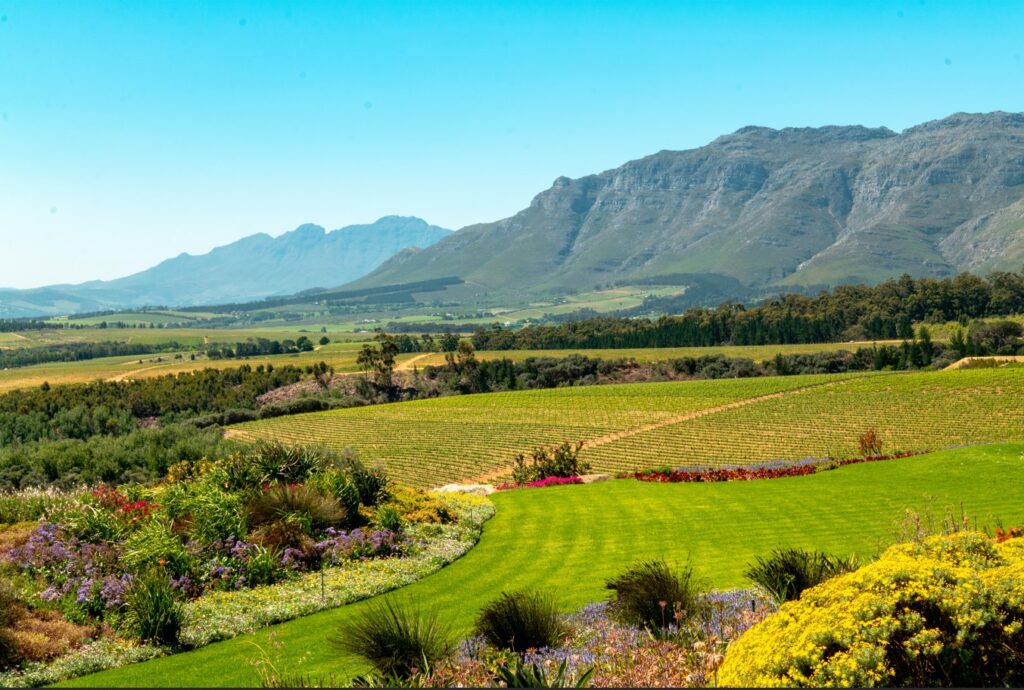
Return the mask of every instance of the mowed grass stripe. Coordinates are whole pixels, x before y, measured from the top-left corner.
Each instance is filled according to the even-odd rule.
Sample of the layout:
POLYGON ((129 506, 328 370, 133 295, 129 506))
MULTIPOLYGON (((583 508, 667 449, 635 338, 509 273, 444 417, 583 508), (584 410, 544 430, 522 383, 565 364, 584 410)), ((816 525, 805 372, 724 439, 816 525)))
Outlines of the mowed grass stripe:
POLYGON ((858 438, 866 429, 875 428, 885 444, 884 450, 931 450, 958 445, 1024 439, 1024 369, 1008 368, 897 374, 853 380, 840 387, 821 386, 802 393, 764 401, 640 433, 585 451, 583 456, 603 471, 627 470, 654 464, 685 465, 728 465, 810 457, 851 457, 859 455, 858 438), (657 458, 650 458, 653 448, 657 458))
MULTIPOLYGON (((1024 443, 1004 446, 965 448, 899 460, 850 466, 810 476, 762 481, 698 484, 657 484, 622 480, 589 485, 496 493, 497 514, 487 525, 480 543, 468 555, 422 581, 386 596, 414 600, 427 609, 435 608, 462 633, 468 631, 480 607, 502 591, 537 587, 555 593, 567 610, 607 596, 603 582, 636 560, 661 557, 680 564, 688 559, 709 586, 743 586, 745 565, 755 556, 779 546, 795 546, 871 556, 892 540, 906 509, 924 511, 940 519, 944 511, 963 511, 983 524, 1024 525, 1024 443)), ((252 686, 259 681, 247 662, 259 654, 253 642, 271 650, 269 634, 281 646, 279 664, 297 673, 334 675, 343 678, 367 669, 355 660, 339 655, 326 641, 344 622, 361 616, 367 604, 363 602, 304 618, 195 651, 77 679, 74 686, 252 686)))
POLYGON ((679 415, 770 394, 834 382, 844 377, 808 376, 593 386, 451 397, 282 417, 233 426, 231 435, 250 440, 266 439, 298 444, 322 444, 338 449, 351 446, 367 459, 380 461, 397 479, 420 486, 437 485, 476 476, 510 465, 516 453, 530 450, 533 446, 564 441, 590 440, 670 419, 679 415))

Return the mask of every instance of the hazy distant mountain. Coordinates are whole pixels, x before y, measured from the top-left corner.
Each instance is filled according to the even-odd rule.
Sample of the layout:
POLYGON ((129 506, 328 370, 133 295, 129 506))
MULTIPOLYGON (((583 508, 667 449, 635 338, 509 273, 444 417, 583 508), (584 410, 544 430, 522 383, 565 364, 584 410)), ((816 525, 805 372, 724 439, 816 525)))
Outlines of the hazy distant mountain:
POLYGON ((183 254, 142 272, 111 281, 96 281, 75 285, 60 285, 30 290, 0 290, 0 317, 69 313, 155 305, 184 306, 247 301, 270 296, 290 294, 314 287, 335 287, 364 275, 401 250, 416 247, 428 247, 452 232, 414 217, 387 216, 370 225, 355 225, 328 232, 321 227, 307 224, 275 238, 261 232, 198 256, 183 254))
POLYGON ((402 252, 352 286, 362 287, 456 275, 489 291, 557 293, 674 274, 718 274, 755 288, 873 282, 903 273, 940 276, 965 270, 1020 269, 1024 260, 1024 115, 1002 113, 960 114, 895 133, 888 129, 851 126, 776 130, 749 126, 695 150, 661 152, 605 172, 577 179, 559 178, 524 210, 506 220, 467 227, 425 250, 402 252))

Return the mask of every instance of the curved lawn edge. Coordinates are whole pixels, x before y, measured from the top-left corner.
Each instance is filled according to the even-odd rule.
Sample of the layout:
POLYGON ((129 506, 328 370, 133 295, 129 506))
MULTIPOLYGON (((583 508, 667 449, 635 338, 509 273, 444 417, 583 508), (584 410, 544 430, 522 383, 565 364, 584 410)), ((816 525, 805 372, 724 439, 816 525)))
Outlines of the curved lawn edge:
MULTIPOLYGON (((479 541, 485 522, 495 514, 497 508, 489 500, 473 496, 447 495, 442 499, 449 504, 457 515, 456 523, 449 525, 419 524, 409 528, 410 536, 421 541, 421 549, 409 557, 359 561, 306 574, 299 578, 272 585, 234 592, 214 592, 185 604, 185 620, 180 638, 189 650, 256 631, 265 627, 353 603, 403 587, 435 573, 468 553, 479 541)), ((169 648, 107 638, 94 641, 50 662, 34 664, 22 670, 0 674, 0 687, 33 687, 67 681, 89 674, 178 653, 169 648)))

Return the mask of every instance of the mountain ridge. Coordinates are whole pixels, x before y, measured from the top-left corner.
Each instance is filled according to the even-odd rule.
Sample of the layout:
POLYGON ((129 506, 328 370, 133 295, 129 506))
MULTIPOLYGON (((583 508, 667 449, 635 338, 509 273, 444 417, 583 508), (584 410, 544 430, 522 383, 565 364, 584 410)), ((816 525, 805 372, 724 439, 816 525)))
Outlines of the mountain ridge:
POLYGON ((729 276, 755 288, 803 288, 853 282, 875 282, 903 273, 940 276, 962 271, 1017 267, 1015 256, 1024 257, 1024 236, 1018 204, 1024 202, 1024 114, 998 112, 979 114, 960 113, 895 132, 887 128, 856 125, 773 129, 751 125, 718 137, 703 147, 681 151, 664 150, 611 169, 574 179, 559 177, 517 214, 499 221, 470 225, 420 253, 402 252, 351 286, 362 287, 454 274, 492 290, 538 294, 564 293, 670 274, 705 273, 729 276))
POLYGON ((352 225, 329 231, 318 225, 307 223, 275 237, 265 233, 256 233, 197 255, 184 252, 137 273, 107 281, 95 280, 77 284, 59 284, 25 290, 0 289, 0 317, 38 316, 162 305, 186 307, 217 303, 249 301, 311 289, 336 287, 368 272, 397 252, 412 246, 432 244, 452 232, 415 217, 385 216, 370 224, 352 225))

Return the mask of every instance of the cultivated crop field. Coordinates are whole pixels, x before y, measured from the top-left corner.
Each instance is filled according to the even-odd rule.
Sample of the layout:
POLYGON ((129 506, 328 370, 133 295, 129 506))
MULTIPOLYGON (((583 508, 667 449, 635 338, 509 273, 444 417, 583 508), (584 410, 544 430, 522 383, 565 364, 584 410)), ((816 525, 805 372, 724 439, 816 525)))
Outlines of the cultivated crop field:
MULTIPOLYGON (((603 582, 637 560, 662 557, 674 564, 691 562, 699 579, 713 587, 745 586, 743 572, 753 558, 781 545, 872 557, 888 544, 901 540, 900 525, 908 509, 933 518, 936 527, 949 510, 959 517, 961 508, 974 526, 1014 525, 1024 521, 1024 444, 951 450, 926 456, 849 466, 809 476, 759 481, 698 484, 662 484, 620 480, 591 485, 517 490, 493 495, 498 513, 486 524, 481 541, 468 554, 433 575, 387 596, 416 602, 425 610, 437 610, 461 633, 467 633, 479 609, 499 592, 538 588, 553 593, 566 611, 609 596, 603 582)), ((367 664, 341 654, 326 641, 346 622, 364 615, 369 601, 344 606, 188 652, 76 679, 64 686, 252 686, 260 683, 251 662, 264 649, 274 655, 276 663, 296 674, 349 676, 367 671, 367 664)))
POLYGON ((859 455, 858 436, 871 427, 877 430, 884 444, 883 450, 931 450, 950 446, 1024 439, 1024 369, 1005 368, 874 376, 773 399, 633 435, 587 450, 586 457, 597 467, 609 470, 625 470, 654 464, 705 465, 747 464, 780 458, 831 457, 854 457, 859 455))
POLYGON ((353 447, 366 459, 379 459, 398 480, 418 486, 434 486, 499 470, 510 464, 515 454, 538 444, 554 444, 566 440, 594 440, 657 423, 667 423, 685 415, 768 395, 845 380, 834 375, 803 376, 596 386, 460 396, 299 415, 247 423, 232 428, 231 435, 248 440, 266 439, 295 444, 324 444, 337 449, 353 447))
POLYGON ((859 455, 857 438, 872 426, 878 431, 886 450, 931 450, 964 444, 1024 439, 1024 369, 1004 368, 960 371, 848 376, 812 376, 600 386, 455 397, 276 418, 240 425, 230 432, 240 438, 278 440, 288 443, 322 443, 335 448, 353 447, 368 459, 379 459, 398 479, 423 487, 487 475, 495 476, 511 464, 513 456, 535 445, 580 440, 589 442, 582 455, 599 471, 624 471, 662 465, 728 465, 810 457, 853 457, 859 455))

